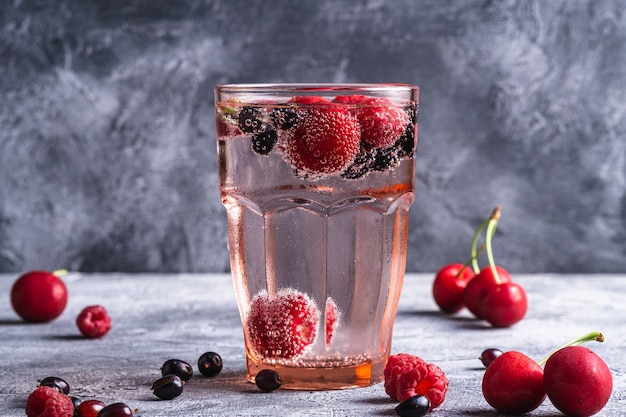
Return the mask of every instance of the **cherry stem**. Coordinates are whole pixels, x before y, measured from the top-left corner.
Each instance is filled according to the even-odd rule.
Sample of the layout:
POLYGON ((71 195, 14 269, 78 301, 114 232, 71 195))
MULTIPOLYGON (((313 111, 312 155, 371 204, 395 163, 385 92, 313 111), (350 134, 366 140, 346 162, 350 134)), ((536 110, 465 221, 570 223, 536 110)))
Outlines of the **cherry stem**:
POLYGON ((501 280, 498 273, 494 259, 493 255, 492 242, 491 242, 496 230, 498 221, 499 221, 501 211, 501 207, 497 206, 488 220, 487 229, 485 235, 485 242, 486 250, 489 266, 491 270, 492 274, 497 285, 501 285, 501 280))
POLYGON ((64 269, 60 269, 52 272, 52 275, 54 275, 58 277, 60 277, 68 274, 68 270, 64 269))
MULTIPOLYGON (((474 234, 472 239, 471 248, 471 256, 469 262, 471 262, 472 267, 475 274, 477 274, 481 271, 477 260, 478 256, 477 249, 478 240, 483 229, 488 225, 490 218, 488 218, 479 225, 474 234)), ((484 248, 485 244, 481 245, 481 249, 484 248)))
POLYGON ((537 363, 541 366, 545 364, 552 354, 563 348, 570 346, 576 346, 586 342, 595 341, 600 342, 604 342, 604 337, 602 333, 598 331, 593 331, 571 341, 570 341, 554 350, 547 355, 539 361, 537 363))
POLYGON ((455 278, 459 278, 464 270, 472 265, 473 261, 479 256, 480 256, 485 249, 485 245, 484 243, 477 249, 477 254, 466 261, 455 275, 455 278))

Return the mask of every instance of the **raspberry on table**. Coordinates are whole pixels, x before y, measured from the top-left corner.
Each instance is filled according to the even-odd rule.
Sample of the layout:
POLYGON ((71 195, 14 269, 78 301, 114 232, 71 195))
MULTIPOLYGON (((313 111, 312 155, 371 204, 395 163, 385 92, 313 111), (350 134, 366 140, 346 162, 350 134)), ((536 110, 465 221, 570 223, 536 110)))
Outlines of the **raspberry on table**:
POLYGON ((426 363, 421 358, 407 353, 400 353, 395 355, 390 356, 386 364, 384 371, 384 387, 386 392, 392 399, 397 400, 397 382, 400 375, 415 367, 421 363, 426 363))
POLYGON ((424 395, 431 401, 431 409, 438 407, 444 401, 448 388, 449 383, 443 372, 437 365, 430 363, 422 363, 399 376, 397 384, 397 397, 399 401, 403 401, 415 395, 424 395))
POLYGON ((255 295, 252 300, 250 311, 247 318, 247 328, 251 342, 255 350, 263 356, 273 358, 292 358, 303 353, 307 347, 314 343, 317 336, 320 317, 320 312, 314 301, 309 296, 293 289, 283 289, 273 296, 269 296, 267 292, 263 291, 255 295))
POLYGON ((78 316, 76 320, 77 327, 83 336, 89 338, 98 338, 102 337, 108 333, 112 324, 111 319, 105 307, 98 305, 92 305, 84 308, 78 316))
POLYGON ((43 386, 34 390, 29 396, 26 405, 25 412, 28 417, 72 417, 74 414, 74 403, 68 396, 51 387, 43 386))
POLYGON ((385 392, 393 399, 399 401, 403 401, 413 396, 422 395, 427 396, 431 404, 431 409, 438 407, 444 400, 448 389, 449 383, 444 373, 437 365, 427 362, 416 356, 404 353, 392 355, 386 365, 384 373, 385 377, 385 392))

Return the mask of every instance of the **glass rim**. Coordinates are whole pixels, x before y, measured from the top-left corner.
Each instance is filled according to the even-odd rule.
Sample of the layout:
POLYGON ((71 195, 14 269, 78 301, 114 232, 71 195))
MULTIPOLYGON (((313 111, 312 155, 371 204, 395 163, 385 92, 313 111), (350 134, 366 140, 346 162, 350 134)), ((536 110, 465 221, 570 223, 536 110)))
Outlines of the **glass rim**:
POLYGON ((292 92, 296 91, 313 93, 326 91, 330 92, 337 91, 371 91, 382 92, 386 91, 398 93, 404 91, 408 92, 415 91, 419 91, 419 86, 413 84, 403 83, 240 83, 230 83, 226 84, 219 84, 215 86, 216 91, 223 93, 237 93, 246 92, 257 93, 273 91, 274 92, 292 92))

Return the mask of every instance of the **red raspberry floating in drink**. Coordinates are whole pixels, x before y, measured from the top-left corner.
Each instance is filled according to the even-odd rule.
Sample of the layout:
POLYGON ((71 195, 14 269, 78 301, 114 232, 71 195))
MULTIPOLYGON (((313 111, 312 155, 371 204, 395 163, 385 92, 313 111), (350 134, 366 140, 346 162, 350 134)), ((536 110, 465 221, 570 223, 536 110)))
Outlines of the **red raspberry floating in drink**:
POLYGON ((380 148, 388 148, 395 144, 398 139, 402 137, 409 122, 409 117, 405 111, 390 100, 382 98, 355 95, 351 96, 337 96, 333 102, 359 106, 350 111, 356 116, 361 128, 361 140, 373 147, 380 148))
POLYGON ((436 408, 442 404, 445 399, 449 384, 448 380, 442 370, 436 365, 425 361, 418 357, 408 354, 399 354, 390 356, 384 371, 385 379, 385 390, 392 399, 399 401, 403 401, 411 397, 418 395, 422 395, 427 397, 431 404, 431 409, 436 408))
POLYGON ((98 338, 102 337, 108 333, 112 324, 111 319, 105 307, 98 305, 93 305, 84 308, 78 316, 76 320, 77 327, 83 336, 89 338, 98 338))
POLYGON ((25 413, 27 417, 72 417, 74 414, 74 405, 71 399, 66 395, 51 387, 43 386, 34 390, 29 396, 26 404, 25 413))
POLYGON ((312 299, 305 294, 293 289, 285 289, 270 297, 267 292, 263 291, 254 296, 251 303, 250 311, 247 318, 247 328, 251 342, 257 352, 263 356, 273 358, 292 358, 301 354, 316 340, 320 318, 320 312, 312 299))
POLYGON ((294 129, 286 143, 286 155, 289 162, 298 170, 310 175, 326 175, 340 173, 353 162, 359 150, 360 138, 360 128, 356 118, 349 113, 345 106, 329 105, 322 106, 316 105, 306 110, 306 114, 294 129))
POLYGON ((330 345, 336 332, 337 328, 339 324, 339 319, 340 313, 338 309, 336 304, 332 298, 328 297, 326 301, 326 308, 325 313, 326 317, 325 322, 325 328, 326 344, 330 345))

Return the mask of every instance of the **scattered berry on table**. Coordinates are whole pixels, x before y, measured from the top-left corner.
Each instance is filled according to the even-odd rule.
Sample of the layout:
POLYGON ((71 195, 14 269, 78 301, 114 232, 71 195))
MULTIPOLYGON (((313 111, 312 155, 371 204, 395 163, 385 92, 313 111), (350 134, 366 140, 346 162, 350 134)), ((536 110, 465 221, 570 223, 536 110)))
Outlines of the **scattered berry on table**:
POLYGON ((433 298, 441 311, 447 314, 454 314, 461 310, 464 306, 463 300, 465 288, 475 275, 472 268, 466 265, 458 263, 444 265, 436 274, 433 282, 432 289, 433 298))
POLYGON ((385 368, 385 390, 390 397, 399 401, 403 401, 412 396, 421 395, 427 396, 431 404, 431 409, 438 407, 445 399, 449 384, 444 372, 437 365, 426 362, 420 358, 407 354, 399 354, 391 356, 385 368), (395 394, 391 391, 395 387, 395 394))
POLYGON ((386 364, 384 371, 384 387, 386 392, 392 399, 397 400, 397 383, 399 375, 415 367, 421 363, 425 363, 421 358, 407 353, 400 353, 395 355, 390 356, 386 364))
POLYGON ((43 386, 36 389, 30 394, 27 400, 25 411, 27 417, 72 417, 74 414, 74 403, 68 396, 51 387, 43 386))
POLYGON ((543 382, 548 397, 554 406, 565 415, 587 417, 598 413, 607 403, 611 396, 613 388, 613 378, 609 367, 600 356, 587 347, 581 346, 568 346, 557 351, 550 356, 545 364, 543 382))
POLYGON ((99 412, 105 407, 105 403, 99 400, 95 399, 90 399, 81 402, 76 408, 76 412, 75 417, 97 417, 99 412))
POLYGON ((430 411, 431 405, 428 397, 421 395, 417 395, 408 398, 395 407, 395 410, 398 416, 403 417, 421 417, 425 415, 430 411))
POLYGON ((279 373, 273 370, 269 369, 264 369, 259 371, 255 377, 255 383, 260 390, 264 392, 270 392, 276 390, 280 388, 282 384, 282 378, 279 373))
POLYGON ((173 374, 178 376, 181 380, 186 382, 192 377, 193 373, 193 369, 191 365, 187 362, 179 359, 169 359, 164 362, 161 368, 161 372, 162 376, 173 374))
POLYGON ((247 318, 247 328, 251 343, 260 355, 271 358, 292 358, 303 353, 307 347, 316 341, 320 316, 320 312, 314 301, 306 295, 294 289, 284 289, 270 297, 266 291, 262 291, 254 296, 251 303, 250 311, 247 318))
POLYGON ((211 377, 215 376, 221 372, 223 366, 223 362, 221 356, 214 352, 210 351, 204 353, 199 357, 198 362, 198 368, 201 374, 207 377, 211 377))
POLYGON ((403 401, 412 396, 419 395, 424 395, 428 397, 431 403, 432 408, 438 407, 444 401, 448 389, 449 383, 444 373, 437 365, 430 363, 423 363, 399 376, 397 384, 397 396, 399 401, 403 401))
POLYGON ((74 417, 82 417, 78 412, 78 408, 82 402, 83 401, 79 398, 75 396, 70 396, 71 401, 72 400, 74 407, 75 412, 74 417))
POLYGON ((181 395, 183 391, 184 382, 180 377, 176 375, 170 374, 171 375, 166 375, 160 378, 154 382, 151 388, 154 395, 163 400, 170 400, 175 398, 181 395))
POLYGON ((484 366, 487 367, 497 358, 504 353, 500 350, 495 348, 489 348, 484 350, 481 354, 479 358, 484 366))
POLYGON ((84 308, 77 317, 76 322, 78 329, 83 336, 87 338, 100 338, 107 334, 111 328, 112 322, 107 310, 102 305, 92 305, 84 308))
POLYGON ((106 406, 98 413, 97 417, 129 417, 133 416, 133 411, 127 404, 119 402, 121 403, 114 403, 106 406))
POLYGON ((39 382, 38 386, 45 386, 53 388, 62 393, 68 395, 70 391, 70 387, 68 383, 63 379, 58 377, 50 376, 52 377, 47 377, 43 379, 39 382))
POLYGON ((340 173, 353 162, 360 149, 360 132, 358 121, 344 107, 335 105, 328 105, 320 107, 316 106, 307 110, 306 117, 293 129, 286 142, 286 156, 291 164, 305 175, 319 175, 340 173))
POLYGON ((26 322, 48 322, 56 318, 61 315, 67 305, 68 295, 67 287, 62 280, 51 272, 45 271, 31 271, 20 276, 13 285, 11 291, 11 300, 12 306, 16 313, 26 322))

